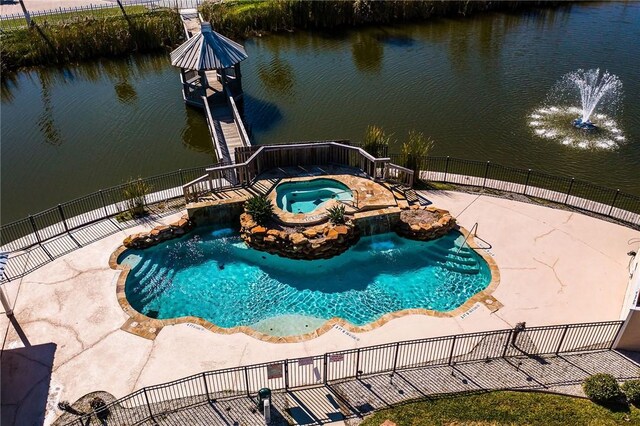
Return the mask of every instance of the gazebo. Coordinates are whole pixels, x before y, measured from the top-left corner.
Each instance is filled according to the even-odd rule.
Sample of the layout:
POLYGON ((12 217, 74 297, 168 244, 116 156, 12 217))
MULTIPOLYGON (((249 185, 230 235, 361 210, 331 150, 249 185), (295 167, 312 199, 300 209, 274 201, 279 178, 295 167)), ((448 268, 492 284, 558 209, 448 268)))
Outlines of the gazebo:
POLYGON ((211 89, 215 92, 228 89, 233 96, 239 96, 242 92, 240 67, 239 63, 248 57, 243 46, 224 36, 214 31, 210 23, 204 21, 201 25, 201 31, 195 34, 170 54, 172 65, 180 68, 185 100, 188 104, 194 94, 199 98, 207 93, 207 89, 211 89))

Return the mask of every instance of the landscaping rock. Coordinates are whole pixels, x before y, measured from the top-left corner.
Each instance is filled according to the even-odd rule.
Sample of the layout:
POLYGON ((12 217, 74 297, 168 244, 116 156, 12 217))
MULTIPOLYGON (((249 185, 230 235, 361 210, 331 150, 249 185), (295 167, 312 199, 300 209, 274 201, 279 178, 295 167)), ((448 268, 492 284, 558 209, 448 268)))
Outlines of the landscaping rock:
POLYGON ((294 229, 282 227, 278 225, 257 226, 249 214, 245 213, 240 217, 241 231, 241 237, 246 244, 253 248, 284 257, 309 260, 330 258, 343 252, 353 245, 359 238, 358 230, 352 222, 341 225, 328 224, 311 226, 305 229, 298 228, 294 229))
POLYGON ((193 223, 189 221, 187 217, 183 216, 180 220, 169 225, 158 225, 148 232, 134 234, 125 238, 123 244, 126 248, 142 249, 153 246, 161 242, 184 235, 193 228, 193 223))
POLYGON ((426 241, 438 238, 457 228, 457 225, 455 220, 448 211, 432 207, 422 207, 414 205, 409 209, 403 210, 400 215, 400 219, 395 228, 396 232, 401 236, 411 239, 426 241))

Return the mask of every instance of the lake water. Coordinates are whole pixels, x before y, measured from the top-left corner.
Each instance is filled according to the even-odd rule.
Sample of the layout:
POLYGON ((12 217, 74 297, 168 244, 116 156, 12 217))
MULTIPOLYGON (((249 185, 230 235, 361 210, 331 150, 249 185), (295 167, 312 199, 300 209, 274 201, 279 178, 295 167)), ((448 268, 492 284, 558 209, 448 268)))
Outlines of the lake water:
MULTIPOLYGON (((244 42, 250 58, 242 64, 246 120, 256 143, 327 139, 360 139, 369 123, 380 125, 402 143, 410 129, 420 130, 435 139, 434 155, 450 155, 573 176, 640 195, 640 78, 640 3, 589 3, 519 14, 487 14, 465 19, 441 19, 422 24, 393 27, 377 27, 324 34, 303 32, 254 38, 244 42), (614 150, 579 150, 536 136, 528 124, 534 110, 543 105, 550 88, 566 73, 580 68, 601 68, 616 74, 623 81, 624 99, 616 118, 627 140, 614 150)), ((169 65, 168 54, 93 62, 60 70, 52 69, 20 72, 3 81, 1 111, 1 158, 2 220, 3 224, 84 194, 140 176, 148 176, 182 168, 213 163, 215 159, 203 113, 183 106, 177 70, 169 65)))

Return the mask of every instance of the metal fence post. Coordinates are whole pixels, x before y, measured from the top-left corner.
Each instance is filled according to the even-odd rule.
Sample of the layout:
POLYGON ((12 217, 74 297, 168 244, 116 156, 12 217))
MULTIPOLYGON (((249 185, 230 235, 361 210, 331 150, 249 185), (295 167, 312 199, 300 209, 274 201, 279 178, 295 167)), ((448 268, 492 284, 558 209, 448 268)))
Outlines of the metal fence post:
POLYGON ((98 191, 100 195, 101 200, 105 214, 105 218, 107 218, 109 217, 104 196, 103 190, 102 189, 98 191))
POLYGON ((527 190, 530 178, 530 176, 532 171, 533 170, 529 169, 528 170, 524 187, 523 195, 526 195, 527 190))
POLYGON ((399 352, 400 343, 398 342, 397 341, 394 357, 394 359, 392 372, 395 373, 396 371, 399 352))
POLYGON ((247 391, 247 396, 250 396, 249 384, 248 369, 245 365, 244 369, 245 383, 247 391))
POLYGON ((557 355, 559 354, 566 335, 568 331, 569 327, 569 325, 565 325, 564 329, 561 336, 560 341, 556 349, 555 354, 557 355))
POLYGON ((203 371, 202 376, 203 380, 206 394, 207 396, 208 401, 209 399, 209 393, 208 386, 206 378, 206 373, 204 372, 203 371))
POLYGON ((611 339, 611 343, 609 346, 609 350, 612 350, 619 335, 623 328, 625 324, 625 322, 621 322, 618 326, 618 328, 612 340, 611 339))
POLYGON ((448 155, 446 158, 445 169, 443 182, 446 182, 447 180, 447 176, 449 165, 450 158, 448 155))
POLYGON ((452 343, 451 347, 448 361, 448 365, 451 365, 454 352, 455 345, 456 341, 457 335, 454 335, 452 339, 452 343))
POLYGON ((289 386, 289 366, 288 359, 285 359, 284 362, 284 372, 285 386, 285 390, 288 390, 289 386))
POLYGON ((38 244, 41 244, 41 241, 36 224, 34 219, 32 215, 29 215, 29 220, 32 226, 32 228, 36 237, 38 244))
POLYGON ((611 216, 611 214, 617 200, 618 196, 620 192, 620 191, 618 188, 614 196, 614 198, 611 204, 611 206, 607 215, 607 216, 611 216))
POLYGON ((502 357, 503 358, 505 358, 511 341, 512 340, 513 330, 509 330, 508 336, 503 350, 502 357))
POLYGON ((153 415, 149 400, 147 393, 146 388, 143 388, 143 393, 145 397, 146 402, 149 412, 150 417, 153 418, 153 415))
POLYGON ((66 232, 69 233, 69 229, 68 228, 63 210, 61 205, 59 204, 58 203, 58 208, 59 214, 61 218, 66 232))
POLYGON ((327 384, 328 362, 328 355, 326 352, 323 357, 323 380, 324 384, 327 384))
POLYGON ((358 348, 356 354, 356 358, 355 375, 356 379, 358 378, 359 374, 360 354, 360 348, 358 348))
POLYGON ((179 174, 181 185, 182 186, 184 186, 185 182, 184 184, 183 172, 182 169, 179 169, 179 174))
POLYGON ((572 189, 575 179, 573 178, 571 178, 571 181, 569 187, 567 191, 566 196, 564 203, 566 205, 572 189))
POLYGON ((487 161, 485 171, 483 183, 482 187, 485 188, 486 183, 489 169, 490 163, 490 161, 487 161))

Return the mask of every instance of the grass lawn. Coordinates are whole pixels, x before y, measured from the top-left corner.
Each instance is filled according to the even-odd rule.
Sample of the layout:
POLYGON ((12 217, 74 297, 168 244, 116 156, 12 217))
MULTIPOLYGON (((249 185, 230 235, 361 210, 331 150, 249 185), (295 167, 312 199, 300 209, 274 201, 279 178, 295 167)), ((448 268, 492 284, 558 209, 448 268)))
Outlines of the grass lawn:
MULTIPOLYGON (((73 12, 64 12, 38 16, 36 13, 32 14, 33 21, 39 24, 44 24, 53 25, 79 21, 87 19, 95 19, 111 17, 122 17, 122 11, 117 5, 113 7, 92 9, 85 7, 73 12)), ((12 19, 5 19, 0 22, 0 27, 5 31, 9 31, 13 29, 26 28, 26 22, 24 18, 16 18, 12 19)), ((125 6, 125 11, 131 15, 135 15, 148 12, 147 7, 140 5, 135 5, 131 6, 125 6)))
POLYGON ((437 425, 457 426, 468 425, 478 426, 515 425, 542 425, 546 426, 585 425, 640 425, 640 408, 622 406, 613 410, 608 409, 587 400, 557 395, 540 393, 510 392, 505 391, 468 395, 462 395, 413 403, 378 412, 364 420, 361 426, 378 426, 388 419, 400 426, 437 425))

